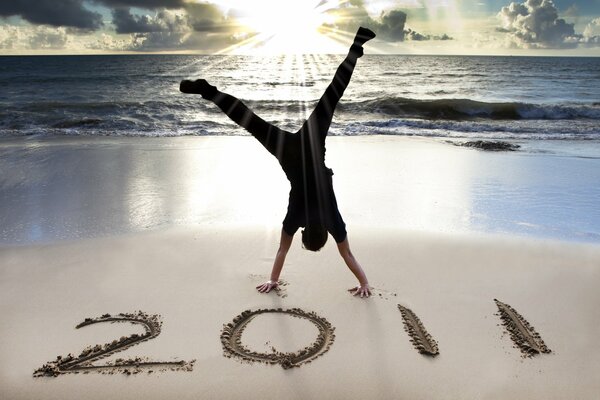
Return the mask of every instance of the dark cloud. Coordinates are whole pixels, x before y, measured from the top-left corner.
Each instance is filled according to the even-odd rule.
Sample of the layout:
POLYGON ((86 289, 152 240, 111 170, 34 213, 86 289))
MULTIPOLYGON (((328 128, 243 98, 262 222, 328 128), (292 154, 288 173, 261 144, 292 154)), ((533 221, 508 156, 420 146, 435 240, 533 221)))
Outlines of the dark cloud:
POLYGON ((217 6, 207 3, 188 3, 185 8, 188 15, 190 25, 192 26, 195 31, 202 32, 231 32, 240 26, 233 16, 225 16, 217 6))
POLYGON ((95 30, 103 26, 101 14, 90 11, 83 6, 83 0, 0 0, 0 17, 19 16, 30 23, 57 26, 61 26, 77 28, 85 30, 95 30))
POLYGON ((402 11, 398 10, 393 10, 381 16, 381 23, 376 28, 380 35, 392 41, 400 41, 404 40, 405 36, 405 26, 407 18, 407 14, 402 11))
POLYGON ((216 51, 236 43, 245 38, 236 34, 239 26, 234 18, 226 16, 214 5, 203 3, 193 3, 186 5, 185 9, 177 10, 160 9, 153 15, 137 15, 132 13, 130 9, 120 8, 113 10, 113 23, 118 34, 130 34, 130 41, 124 48, 133 51, 201 50, 206 51, 216 51))
POLYGON ((113 18, 112 21, 115 26, 116 32, 120 34, 127 33, 139 33, 166 32, 179 29, 192 30, 199 32, 215 33, 220 32, 232 32, 239 26, 233 18, 228 18, 223 14, 219 8, 214 5, 206 3, 190 3, 185 6, 185 9, 178 13, 165 9, 159 10, 155 16, 132 14, 130 8, 115 8, 112 13, 113 18), (169 22, 172 18, 176 18, 173 23, 169 22))
POLYGON ((454 39, 446 34, 440 35, 424 35, 410 29, 409 28, 406 32, 405 30, 406 39, 414 41, 425 41, 434 40, 441 41, 452 40, 454 39))
POLYGON ((427 40, 452 40, 448 35, 437 36, 421 34, 411 29, 406 28, 407 15, 403 10, 395 9, 381 14, 377 20, 372 18, 368 13, 364 5, 363 0, 351 0, 341 4, 339 8, 328 11, 334 15, 337 22, 332 25, 326 25, 324 26, 353 33, 360 26, 364 26, 369 28, 376 32, 378 38, 390 42, 400 42, 406 40, 424 41, 427 40))
POLYGON ((131 14, 129 9, 120 8, 113 10, 113 17, 112 21, 115 26, 115 29, 118 34, 135 33, 144 33, 168 31, 169 27, 165 22, 163 17, 164 13, 160 13, 153 17, 146 15, 142 15, 140 16, 131 14))
POLYGON ((169 49, 176 49, 181 48, 192 31, 187 20, 187 15, 164 9, 156 13, 153 17, 147 16, 135 17, 130 14, 128 10, 125 12, 129 15, 123 15, 122 22, 126 24, 122 26, 117 26, 117 33, 129 33, 136 32, 131 36, 132 40, 130 47, 131 50, 155 51, 169 49))
POLYGON ((503 25, 500 32, 505 32, 509 34, 514 44, 519 47, 530 48, 571 48, 576 47, 582 35, 577 35, 574 30, 574 24, 567 23, 564 19, 558 17, 558 11, 552 0, 528 0, 522 3, 514 2, 503 8, 498 15, 502 20, 503 25))
POLYGON ((174 9, 183 8, 186 4, 185 0, 92 0, 96 3, 100 3, 111 8, 115 8, 119 7, 124 8, 135 7, 147 9, 157 9, 161 8, 174 9))

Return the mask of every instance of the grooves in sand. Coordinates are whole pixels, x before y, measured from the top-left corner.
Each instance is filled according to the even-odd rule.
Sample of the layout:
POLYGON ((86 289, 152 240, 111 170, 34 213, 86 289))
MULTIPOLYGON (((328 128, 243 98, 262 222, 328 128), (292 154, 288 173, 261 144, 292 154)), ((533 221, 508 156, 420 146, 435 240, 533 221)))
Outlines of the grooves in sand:
POLYGON ((432 356, 434 357, 439 354, 439 351, 437 343, 427 331, 420 320, 413 311, 408 308, 398 304, 398 308, 402 316, 405 330, 409 335, 414 346, 421 354, 432 356))
POLYGON ((259 309, 254 311, 248 310, 244 311, 239 315, 234 318, 232 322, 224 325, 221 335, 221 342, 223 346, 225 357, 235 356, 245 361, 254 362, 261 362, 271 364, 280 364, 282 368, 287 369, 300 366, 304 363, 308 363, 328 351, 333 342, 335 337, 334 332, 335 328, 325 319, 312 312, 307 312, 298 308, 286 309, 279 308, 275 309, 259 309), (275 313, 286 314, 294 317, 308 320, 316 326, 319 333, 314 343, 297 352, 285 353, 273 349, 273 353, 265 353, 255 352, 249 349, 244 346, 241 339, 244 330, 251 321, 257 316, 266 313, 275 313))
POLYGON ((551 351, 545 344, 540 336, 524 317, 519 314, 516 310, 509 305, 494 299, 499 311, 503 326, 507 329, 513 342, 520 349, 524 356, 531 357, 536 354, 543 353, 550 353, 551 351))
POLYGON ((140 358, 128 359, 117 359, 113 362, 102 365, 94 365, 93 362, 109 356, 141 343, 155 338, 160 334, 162 323, 159 315, 150 315, 138 310, 138 313, 120 313, 114 317, 108 313, 96 318, 87 318, 75 327, 78 329, 93 324, 109 322, 109 323, 124 322, 143 325, 145 331, 144 335, 134 334, 127 337, 123 336, 119 339, 103 345, 88 346, 76 357, 71 354, 64 356, 57 356, 56 360, 47 363, 33 372, 33 377, 47 376, 56 377, 61 374, 70 373, 88 373, 92 371, 111 374, 118 372, 128 375, 140 373, 144 368, 149 373, 156 371, 177 370, 192 371, 195 360, 189 361, 148 361, 140 358))

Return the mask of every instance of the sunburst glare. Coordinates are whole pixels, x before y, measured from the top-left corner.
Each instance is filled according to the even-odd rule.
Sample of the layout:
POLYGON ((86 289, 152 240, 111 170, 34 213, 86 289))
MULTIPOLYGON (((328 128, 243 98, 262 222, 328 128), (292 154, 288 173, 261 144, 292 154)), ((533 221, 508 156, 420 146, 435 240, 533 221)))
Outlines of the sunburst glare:
POLYGON ((225 49, 221 53, 261 54, 326 53, 338 53, 344 51, 345 46, 330 35, 324 35, 323 26, 335 23, 335 17, 327 12, 339 4, 338 0, 330 1, 309 0, 294 2, 287 2, 272 0, 258 0, 250 2, 241 0, 233 0, 235 1, 217 2, 224 7, 235 9, 239 22, 253 33, 249 39, 232 47, 225 49))

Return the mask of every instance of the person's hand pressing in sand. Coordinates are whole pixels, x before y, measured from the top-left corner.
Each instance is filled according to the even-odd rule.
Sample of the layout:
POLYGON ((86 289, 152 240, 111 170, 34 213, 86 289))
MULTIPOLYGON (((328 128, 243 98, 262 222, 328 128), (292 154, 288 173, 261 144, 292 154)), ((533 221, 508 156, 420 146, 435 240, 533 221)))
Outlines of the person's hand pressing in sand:
POLYGON ((347 55, 336 71, 334 78, 328 86, 310 116, 296 133, 285 131, 267 122, 255 114, 240 100, 219 90, 204 79, 181 81, 180 88, 181 92, 198 94, 216 104, 226 115, 249 132, 273 155, 277 158, 291 185, 287 213, 282 223, 281 240, 269 281, 257 286, 258 292, 267 293, 277 287, 279 278, 286 256, 294 235, 300 227, 305 227, 302 231, 302 242, 305 249, 318 252, 325 244, 329 233, 335 240, 341 257, 359 282, 359 286, 352 290, 354 295, 366 298, 371 295, 366 275, 350 250, 345 223, 339 211, 332 183, 333 171, 325 165, 325 142, 332 120, 335 108, 349 83, 358 59, 363 56, 363 45, 375 37, 375 33, 361 26, 358 30, 347 55))
POLYGON ((273 281, 269 280, 269 281, 257 286, 257 290, 261 293, 269 293, 271 290, 276 289, 279 285, 278 281, 273 281))
POLYGON ((370 287, 367 283, 366 285, 360 285, 349 289, 347 290, 355 296, 359 296, 362 298, 366 297, 370 297, 372 293, 371 292, 370 287))

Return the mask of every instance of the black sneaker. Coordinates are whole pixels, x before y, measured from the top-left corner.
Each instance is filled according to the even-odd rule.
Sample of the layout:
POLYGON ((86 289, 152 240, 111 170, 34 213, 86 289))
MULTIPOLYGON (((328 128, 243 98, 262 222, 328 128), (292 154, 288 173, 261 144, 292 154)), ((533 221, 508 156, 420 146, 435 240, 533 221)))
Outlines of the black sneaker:
POLYGON ((211 85, 204 79, 199 79, 195 81, 185 80, 181 81, 180 86, 180 91, 184 93, 196 94, 200 94, 204 99, 210 99, 215 96, 217 92, 217 88, 211 85))

